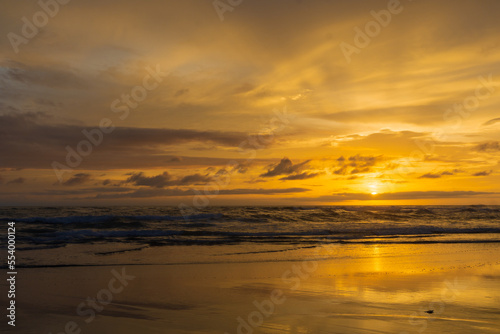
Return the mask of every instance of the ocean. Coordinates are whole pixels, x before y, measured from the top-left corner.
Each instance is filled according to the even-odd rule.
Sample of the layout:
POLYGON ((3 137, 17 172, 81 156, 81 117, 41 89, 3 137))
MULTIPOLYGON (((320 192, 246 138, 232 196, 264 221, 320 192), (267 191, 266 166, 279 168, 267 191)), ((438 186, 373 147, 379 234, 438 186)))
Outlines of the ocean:
MULTIPOLYGON (((133 260, 146 264, 152 260, 148 257, 141 258, 139 253, 152 248, 187 246, 207 246, 215 254, 225 246, 244 246, 247 254, 278 252, 321 245, 363 244, 474 243, 500 243, 500 206, 320 206, 314 207, 208 207, 190 215, 185 215, 176 207, 16 207, 0 209, 0 218, 3 222, 16 221, 16 247, 18 252, 29 251, 36 256, 25 257, 17 266, 52 266, 82 264, 100 264, 103 258, 95 255, 111 255, 125 252, 130 254, 114 259, 114 264, 126 265, 132 252, 137 252, 133 260), (54 250, 80 254, 73 264, 71 257, 52 256, 54 250), (47 256, 43 257, 44 251, 50 251, 47 256)), ((185 257, 175 259, 169 256, 164 263, 181 263, 185 257)), ((162 264, 161 260, 154 258, 154 264, 162 264)))
MULTIPOLYGON (((175 334, 220 333, 272 334, 283 333, 468 333, 498 333, 500 305, 500 206, 309 206, 304 207, 210 207, 184 216, 177 207, 45 207, 1 208, 0 219, 4 224, 1 238, 6 241, 8 222, 15 222, 15 253, 2 243, 4 254, 15 254, 15 269, 4 267, 5 272, 15 270, 0 286, 5 292, 10 287, 15 305, 16 334, 77 332, 98 334, 117 333, 171 333, 175 334)), ((0 332, 12 330, 3 325, 0 332)))

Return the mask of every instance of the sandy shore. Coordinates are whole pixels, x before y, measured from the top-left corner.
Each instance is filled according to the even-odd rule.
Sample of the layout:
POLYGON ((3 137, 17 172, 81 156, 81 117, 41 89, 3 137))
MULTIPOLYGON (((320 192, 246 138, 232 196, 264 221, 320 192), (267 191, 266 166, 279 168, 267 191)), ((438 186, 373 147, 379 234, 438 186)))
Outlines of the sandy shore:
MULTIPOLYGON (((8 328, 9 332, 26 333, 95 333, 390 333, 498 333, 500 329, 500 244, 483 244, 346 245, 322 248, 297 248, 288 252, 272 250, 255 254, 245 247, 192 247, 182 260, 198 256, 209 264, 158 264, 142 265, 135 259, 149 255, 148 260, 168 257, 172 249, 154 249, 150 253, 120 254, 120 259, 130 258, 129 265, 40 268, 21 268, 18 274, 17 299, 18 311, 16 329, 8 328)), ((182 252, 178 246, 175 252, 182 252)))

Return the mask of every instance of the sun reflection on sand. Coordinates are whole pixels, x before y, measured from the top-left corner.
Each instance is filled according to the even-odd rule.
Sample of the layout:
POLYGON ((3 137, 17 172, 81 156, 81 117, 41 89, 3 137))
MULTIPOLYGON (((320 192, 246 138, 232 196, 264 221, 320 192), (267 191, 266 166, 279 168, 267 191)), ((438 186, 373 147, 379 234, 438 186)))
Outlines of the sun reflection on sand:
POLYGON ((380 272, 381 270, 381 263, 380 250, 378 246, 376 245, 372 247, 373 251, 373 270, 377 272, 380 272))

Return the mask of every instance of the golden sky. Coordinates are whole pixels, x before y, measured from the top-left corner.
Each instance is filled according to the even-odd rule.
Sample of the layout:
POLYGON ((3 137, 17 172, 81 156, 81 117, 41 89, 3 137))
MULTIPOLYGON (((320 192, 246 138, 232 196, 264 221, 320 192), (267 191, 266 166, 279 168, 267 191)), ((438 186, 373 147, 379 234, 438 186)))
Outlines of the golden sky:
POLYGON ((0 27, 4 37, 0 42, 0 203, 4 205, 204 205, 427 204, 500 204, 500 40, 500 2, 494 0, 434 1, 427 0, 381 1, 266 0, 92 1, 43 0, 42 5, 36 1, 2 1, 0 27))

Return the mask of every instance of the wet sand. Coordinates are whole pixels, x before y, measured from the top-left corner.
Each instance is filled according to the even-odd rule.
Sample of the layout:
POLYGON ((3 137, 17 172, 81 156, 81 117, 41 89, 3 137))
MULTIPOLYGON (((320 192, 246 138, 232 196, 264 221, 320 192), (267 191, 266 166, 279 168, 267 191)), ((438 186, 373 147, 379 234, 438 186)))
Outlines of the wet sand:
POLYGON ((500 329, 500 244, 436 244, 348 245, 314 248, 297 248, 284 251, 272 249, 252 253, 253 247, 238 246, 192 247, 156 248, 95 258, 93 265, 128 259, 129 265, 33 268, 18 269, 18 308, 16 333, 95 333, 384 333, 498 333, 500 329), (187 264, 189 259, 208 263, 187 264), (141 257, 150 264, 140 264, 141 257), (186 264, 171 264, 178 261, 186 264))

